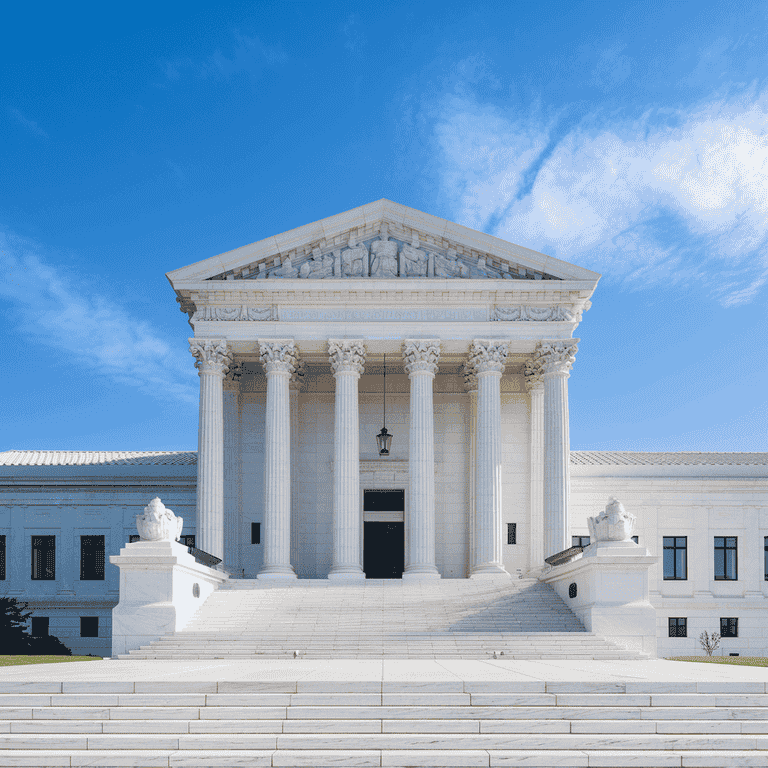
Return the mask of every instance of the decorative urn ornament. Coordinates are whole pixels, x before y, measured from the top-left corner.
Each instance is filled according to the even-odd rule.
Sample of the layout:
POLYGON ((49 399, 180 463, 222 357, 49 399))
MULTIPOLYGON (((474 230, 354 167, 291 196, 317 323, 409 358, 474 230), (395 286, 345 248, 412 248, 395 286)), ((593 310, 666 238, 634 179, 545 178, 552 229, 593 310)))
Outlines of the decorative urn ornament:
POLYGON ((142 541, 178 541, 183 527, 183 518, 175 515, 172 511, 164 506, 159 497, 155 497, 145 508, 142 515, 136 515, 136 521, 137 529, 142 541))
POLYGON ((636 522, 636 516, 626 511, 621 502, 611 496, 605 510, 595 517, 587 518, 592 542, 613 541, 629 542, 634 533, 636 522))

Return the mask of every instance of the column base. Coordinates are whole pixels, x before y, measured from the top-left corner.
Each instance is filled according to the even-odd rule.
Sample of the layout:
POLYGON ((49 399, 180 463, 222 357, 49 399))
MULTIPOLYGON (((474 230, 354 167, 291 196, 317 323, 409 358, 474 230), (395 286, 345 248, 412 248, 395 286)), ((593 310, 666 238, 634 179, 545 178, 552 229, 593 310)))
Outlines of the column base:
POLYGON ((266 567, 256 575, 257 580, 264 580, 281 579, 296 580, 297 576, 292 566, 289 565, 285 566, 274 565, 266 567))
POLYGON ((502 566, 495 564, 487 564, 476 565, 473 569, 469 576, 470 579, 485 579, 490 578, 511 579, 511 575, 502 566))
POLYGON ((334 566, 328 574, 328 580, 337 581, 364 581, 366 578, 361 566, 334 566))
POLYGON ((419 565, 407 566, 402 576, 402 581, 423 580, 436 580, 441 579, 441 575, 437 570, 435 566, 419 565))

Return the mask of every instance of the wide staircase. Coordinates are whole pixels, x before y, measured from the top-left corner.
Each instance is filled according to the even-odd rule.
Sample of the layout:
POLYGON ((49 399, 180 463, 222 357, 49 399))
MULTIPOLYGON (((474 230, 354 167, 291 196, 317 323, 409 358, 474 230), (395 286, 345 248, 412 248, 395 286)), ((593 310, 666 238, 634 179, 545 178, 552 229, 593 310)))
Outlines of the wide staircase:
POLYGON ((230 768, 237 766, 345 766, 349 768, 424 766, 431 768, 489 766, 562 766, 719 768, 768 765, 768 699, 764 683, 612 682, 530 682, 448 680, 441 682, 324 681, 282 682, 278 679, 234 682, 0 682, 0 766, 126 766, 230 768))
POLYGON ((211 595, 185 629, 118 658, 143 659, 282 658, 295 655, 307 658, 486 658, 494 656, 517 659, 644 659, 646 655, 619 647, 587 631, 551 587, 532 579, 515 579, 503 582, 463 580, 413 582, 394 580, 369 580, 353 584, 321 580, 299 580, 280 585, 269 581, 231 580, 211 595))

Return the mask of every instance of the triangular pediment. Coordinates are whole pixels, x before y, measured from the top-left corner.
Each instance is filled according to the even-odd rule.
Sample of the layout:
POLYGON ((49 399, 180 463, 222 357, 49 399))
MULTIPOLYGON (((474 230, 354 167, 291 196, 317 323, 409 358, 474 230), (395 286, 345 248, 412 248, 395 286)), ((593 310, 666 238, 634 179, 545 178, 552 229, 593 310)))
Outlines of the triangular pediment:
POLYGON ((382 199, 176 270, 167 275, 174 288, 207 281, 304 279, 313 280, 340 278, 377 279, 426 278, 545 280, 596 280, 600 275, 577 266, 393 202, 382 199))

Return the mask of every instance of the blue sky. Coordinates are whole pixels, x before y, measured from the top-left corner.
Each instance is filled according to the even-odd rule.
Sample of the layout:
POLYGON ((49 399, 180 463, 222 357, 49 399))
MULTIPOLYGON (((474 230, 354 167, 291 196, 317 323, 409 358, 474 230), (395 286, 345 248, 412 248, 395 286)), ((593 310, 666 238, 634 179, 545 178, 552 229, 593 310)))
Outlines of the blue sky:
POLYGON ((383 197, 450 219, 604 274, 578 334, 582 340, 570 384, 573 449, 768 451, 768 335, 765 330, 768 271, 768 6, 760 2, 507 2, 496 3, 262 3, 89 5, 17 3, 5 8, 0 63, 0 315, 4 335, 0 449, 192 450, 197 437, 197 377, 186 342, 190 329, 163 274, 170 270, 383 197))

